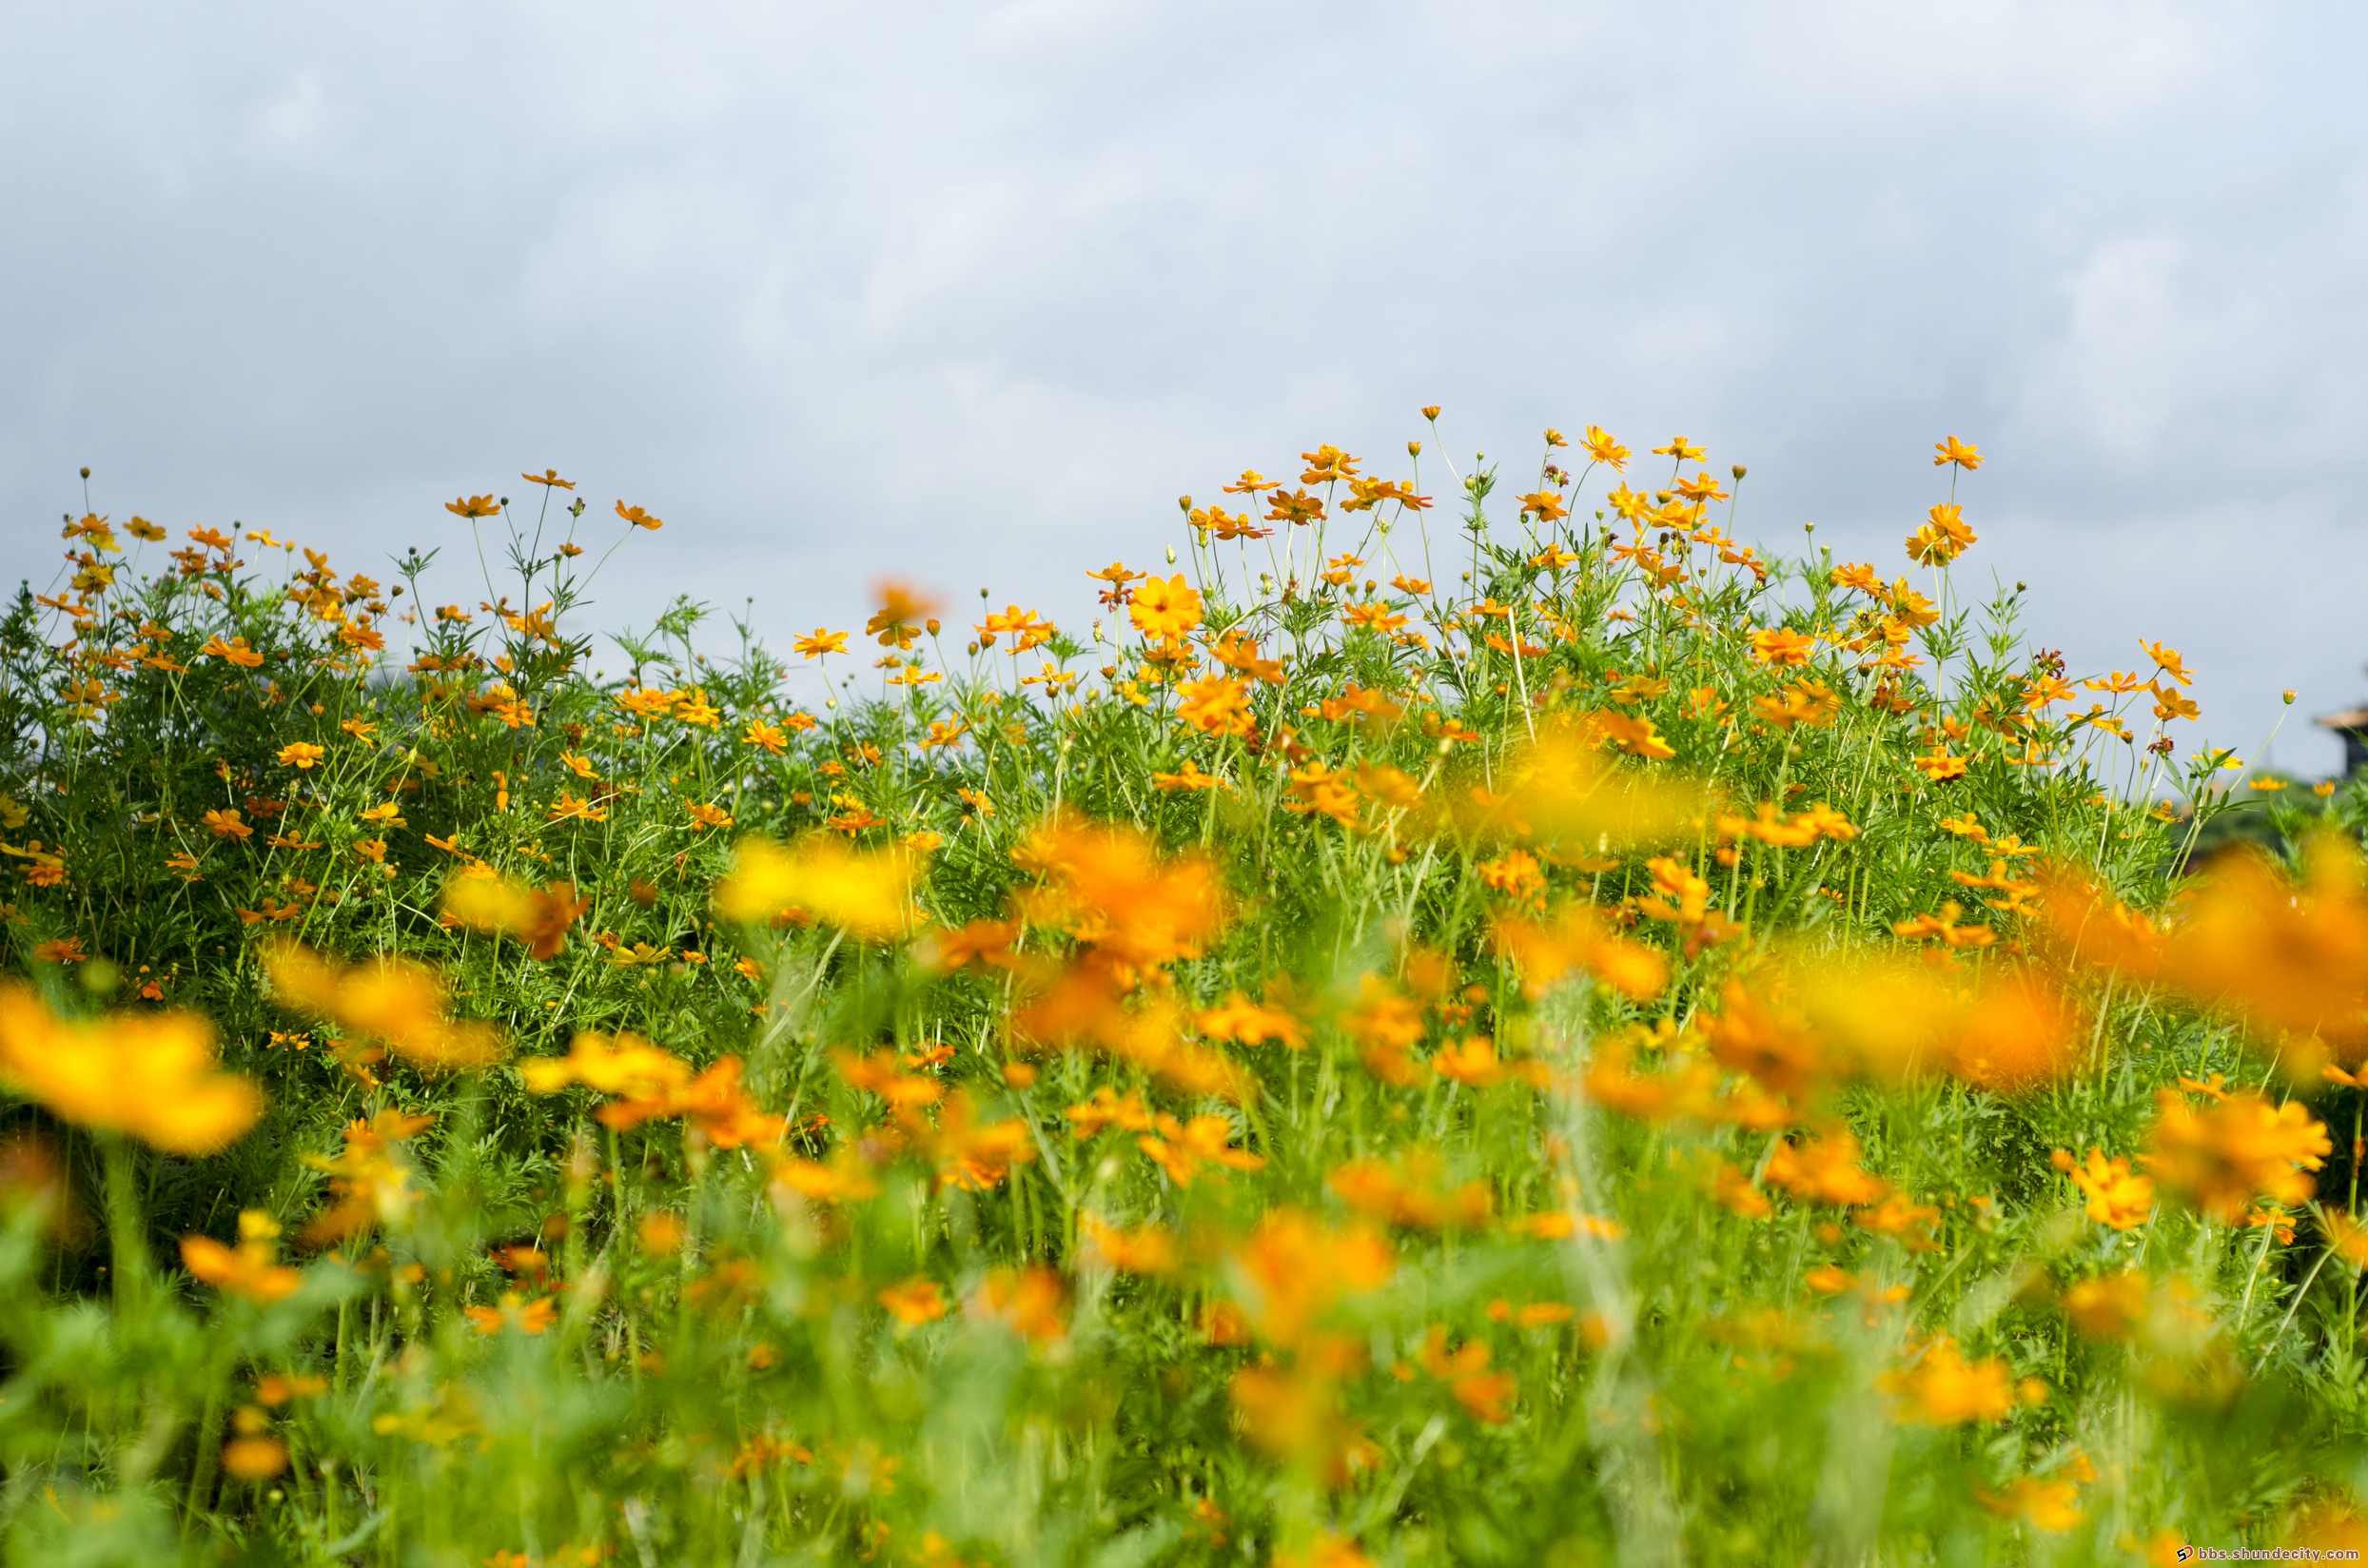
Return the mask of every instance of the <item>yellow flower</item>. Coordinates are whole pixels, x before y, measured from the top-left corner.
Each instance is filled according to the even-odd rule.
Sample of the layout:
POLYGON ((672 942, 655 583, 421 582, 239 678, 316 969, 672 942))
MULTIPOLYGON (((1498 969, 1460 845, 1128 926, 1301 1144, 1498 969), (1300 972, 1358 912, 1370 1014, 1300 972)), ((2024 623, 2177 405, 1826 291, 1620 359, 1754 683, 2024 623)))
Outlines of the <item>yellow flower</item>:
POLYGON ((446 503, 445 508, 448 512, 467 519, 474 519, 497 515, 499 510, 493 496, 489 494, 475 497, 463 496, 446 503))
POLYGON ((1950 436, 1936 444, 1933 464, 1939 466, 1953 463, 1967 471, 1978 470, 1984 461, 1975 446, 1962 442, 1955 436, 1950 436))
POLYGON ((457 922, 475 929, 499 931, 526 942, 530 956, 540 961, 557 956, 563 947, 566 930, 592 905, 589 898, 578 900, 572 883, 560 882, 537 892, 498 876, 472 875, 464 872, 446 881, 443 901, 444 909, 457 922))
POLYGON ((2124 1338, 2145 1317, 2152 1284, 2144 1273, 2133 1269, 2102 1275, 2076 1283, 2065 1292, 2061 1304, 2067 1319, 2085 1335, 2102 1340, 2117 1340, 2124 1338))
POLYGON ((432 1124, 434 1116, 413 1116, 386 1108, 370 1121, 355 1120, 345 1126, 342 1152, 334 1159, 305 1154, 303 1164, 327 1175, 331 1205, 305 1225, 301 1238, 311 1245, 360 1234, 382 1225, 397 1225, 404 1223, 415 1196, 409 1186, 410 1169, 395 1156, 394 1146, 408 1141, 432 1124))
POLYGON ((2078 1488, 2072 1480, 2042 1480, 2026 1476, 2017 1480, 2001 1495, 1979 1490, 1977 1497, 1985 1508, 2005 1518, 2017 1519, 2046 1534, 2064 1534, 2077 1527, 2084 1517, 2078 1499, 2078 1488))
POLYGON ((26 984, 0 985, 0 1081, 68 1121, 94 1128, 123 1132, 167 1152, 195 1156, 215 1153, 243 1135, 262 1114, 264 1097, 249 1078, 219 1071, 211 1026, 189 1013, 117 1014, 91 1021, 60 1020, 26 984))
POLYGON ((1652 760, 1665 760, 1675 756, 1674 750, 1662 739, 1654 721, 1645 716, 1605 712, 1590 715, 1591 720, 1610 739, 1631 754, 1652 760))
POLYGON ((1133 625, 1148 638, 1160 640, 1181 637, 1200 624, 1203 617, 1202 596, 1189 586, 1183 573, 1168 579, 1150 577, 1134 590, 1127 609, 1133 625))
POLYGON ((714 891, 715 908, 725 918, 743 922, 768 919, 795 908, 872 942, 892 942, 908 932, 913 921, 913 892, 922 866, 917 856, 901 848, 864 853, 819 835, 806 838, 792 850, 761 837, 744 838, 736 848, 732 871, 714 891))
POLYGON ((1216 676, 1184 683, 1177 688, 1177 718, 1204 734, 1247 735, 1254 732, 1254 720, 1248 705, 1246 681, 1227 676, 1216 676))
POLYGON ((426 1070, 486 1067, 500 1058, 505 1048, 499 1030, 485 1023, 454 1021, 445 1016, 446 990, 435 972, 401 957, 384 956, 347 966, 290 943, 265 954, 264 967, 282 1005, 328 1019, 352 1033, 373 1038, 426 1070))
POLYGON ((220 636, 214 636, 201 651, 203 656, 221 657, 235 665, 245 668, 259 667, 264 661, 263 654, 249 647, 245 637, 234 637, 225 642, 220 636))
POLYGON ((2004 1361, 1992 1357, 1969 1363, 1952 1340, 1943 1337, 1933 1342, 1911 1366, 1885 1377, 1884 1386, 1905 1398, 1904 1417, 1922 1423, 1946 1426, 2004 1420, 2012 1413, 2016 1401, 2011 1370, 2004 1361))
POLYGON ((292 766, 300 770, 309 770, 325 756, 325 749, 316 744, 299 741, 286 744, 277 753, 276 759, 282 766, 292 766))
POLYGON ((1785 627, 1753 631, 1750 637, 1751 656, 1755 662, 1776 667, 1781 667, 1806 664, 1814 647, 1814 638, 1785 627))
POLYGON ((672 1093, 691 1082, 692 1070, 688 1064, 635 1034, 620 1033, 612 1044, 597 1033, 579 1032, 574 1037, 568 1056, 528 1058, 517 1064, 530 1094, 548 1095, 578 1083, 599 1093, 632 1099, 652 1099, 672 1093))

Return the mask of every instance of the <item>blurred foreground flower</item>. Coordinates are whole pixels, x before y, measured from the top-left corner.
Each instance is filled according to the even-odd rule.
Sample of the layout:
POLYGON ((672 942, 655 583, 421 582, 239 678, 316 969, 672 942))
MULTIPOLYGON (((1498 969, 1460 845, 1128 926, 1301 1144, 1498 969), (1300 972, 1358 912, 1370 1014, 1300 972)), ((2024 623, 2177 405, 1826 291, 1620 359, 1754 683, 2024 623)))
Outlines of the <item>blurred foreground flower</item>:
POLYGON ((908 934, 917 921, 912 892, 926 865, 920 856, 901 847, 876 851, 858 851, 831 836, 813 835, 788 849, 761 836, 744 839, 736 846, 732 871, 714 891, 714 908, 727 919, 749 922, 802 915, 843 929, 864 940, 890 944, 908 934))
POLYGON ((2318 1170, 2333 1148, 2326 1127, 2297 1102, 2275 1106, 2251 1090, 2223 1096, 2199 1112, 2179 1090, 2164 1088, 2158 1095, 2159 1113, 2143 1162, 2162 1186, 2188 1197, 2201 1211, 2223 1223, 2236 1223, 2260 1196, 2282 1205, 2298 1205, 2310 1199, 2316 1184, 2305 1172, 2318 1170))
POLYGON ((29 985, 10 983, 0 987, 0 1084, 43 1105, 63 1119, 87 1127, 127 1134, 166 1152, 193 1156, 215 1153, 242 1136, 260 1117, 265 1101, 251 1079, 219 1070, 211 1025, 189 1013, 112 1014, 100 1020, 60 1020, 29 985))
POLYGON ((499 1030, 487 1023, 448 1019, 445 985, 433 970, 405 959, 386 955, 347 966, 290 943, 266 953, 264 965, 284 1006, 329 1020, 349 1032, 381 1041, 398 1054, 430 1072, 485 1067, 500 1059, 506 1048, 499 1030))
POLYGON ((591 898, 577 899, 574 884, 559 881, 539 892, 493 873, 477 874, 475 867, 454 875, 445 885, 442 903, 447 914, 465 927, 509 934, 526 944, 530 957, 540 961, 557 956, 562 950, 566 931, 578 916, 591 908, 591 898))

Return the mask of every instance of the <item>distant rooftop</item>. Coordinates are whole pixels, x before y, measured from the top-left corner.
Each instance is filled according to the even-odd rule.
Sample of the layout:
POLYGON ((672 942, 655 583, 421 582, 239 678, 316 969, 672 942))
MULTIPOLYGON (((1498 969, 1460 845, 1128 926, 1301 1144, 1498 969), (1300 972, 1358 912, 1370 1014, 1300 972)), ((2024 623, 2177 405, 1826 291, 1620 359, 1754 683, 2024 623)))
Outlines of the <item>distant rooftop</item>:
POLYGON ((2341 735, 2345 753, 2344 765, 2347 776, 2368 769, 2368 705, 2316 717, 2314 723, 2341 735))

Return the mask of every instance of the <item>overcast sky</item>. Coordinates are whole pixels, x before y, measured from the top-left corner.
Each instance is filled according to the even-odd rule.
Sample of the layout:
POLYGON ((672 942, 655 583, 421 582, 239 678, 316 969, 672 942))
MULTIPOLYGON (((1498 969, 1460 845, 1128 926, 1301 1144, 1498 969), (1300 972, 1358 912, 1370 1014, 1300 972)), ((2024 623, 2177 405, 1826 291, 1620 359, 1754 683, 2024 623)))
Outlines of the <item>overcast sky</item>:
POLYGON ((2339 752, 2305 717, 2368 697, 2368 539, 2358 495, 2368 445, 2368 107, 2355 81, 2368 17, 2358 7, 2035 4, 1689 5, 1086 4, 175 6, 6 3, 0 16, 0 572, 45 586, 87 462, 97 510, 186 527, 241 519, 376 572, 405 543, 469 550, 441 502, 557 465, 604 515, 619 497, 664 516, 598 581, 600 625, 644 619, 678 592, 754 615, 769 637, 848 617, 883 572, 1074 615, 1089 566, 1149 561, 1179 533, 1174 499, 1330 440, 1388 472, 1432 402, 1460 462, 1480 448, 1534 474, 1539 430, 1601 422, 1640 451, 1680 431, 1750 470, 1738 532, 1790 549, 1811 519, 1821 543, 1904 572, 1901 539, 1941 491, 1929 446, 1954 433, 1989 457, 1960 497, 1982 539, 1959 576, 2030 582, 2028 630, 2087 673, 2134 664, 2140 637, 2169 640, 2202 670, 2202 738, 2252 750, 2298 687, 2276 757, 2324 773, 2339 752))

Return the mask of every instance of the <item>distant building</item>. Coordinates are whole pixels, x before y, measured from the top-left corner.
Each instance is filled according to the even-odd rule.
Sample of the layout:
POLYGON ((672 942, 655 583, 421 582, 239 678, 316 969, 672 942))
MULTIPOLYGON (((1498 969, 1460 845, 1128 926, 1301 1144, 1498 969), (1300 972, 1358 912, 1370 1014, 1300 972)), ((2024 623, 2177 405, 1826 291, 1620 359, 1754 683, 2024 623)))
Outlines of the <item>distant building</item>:
POLYGON ((2368 705, 2352 710, 2317 717, 2314 723, 2340 735, 2345 748, 2344 765, 2346 775, 2358 774, 2368 767, 2368 705))

